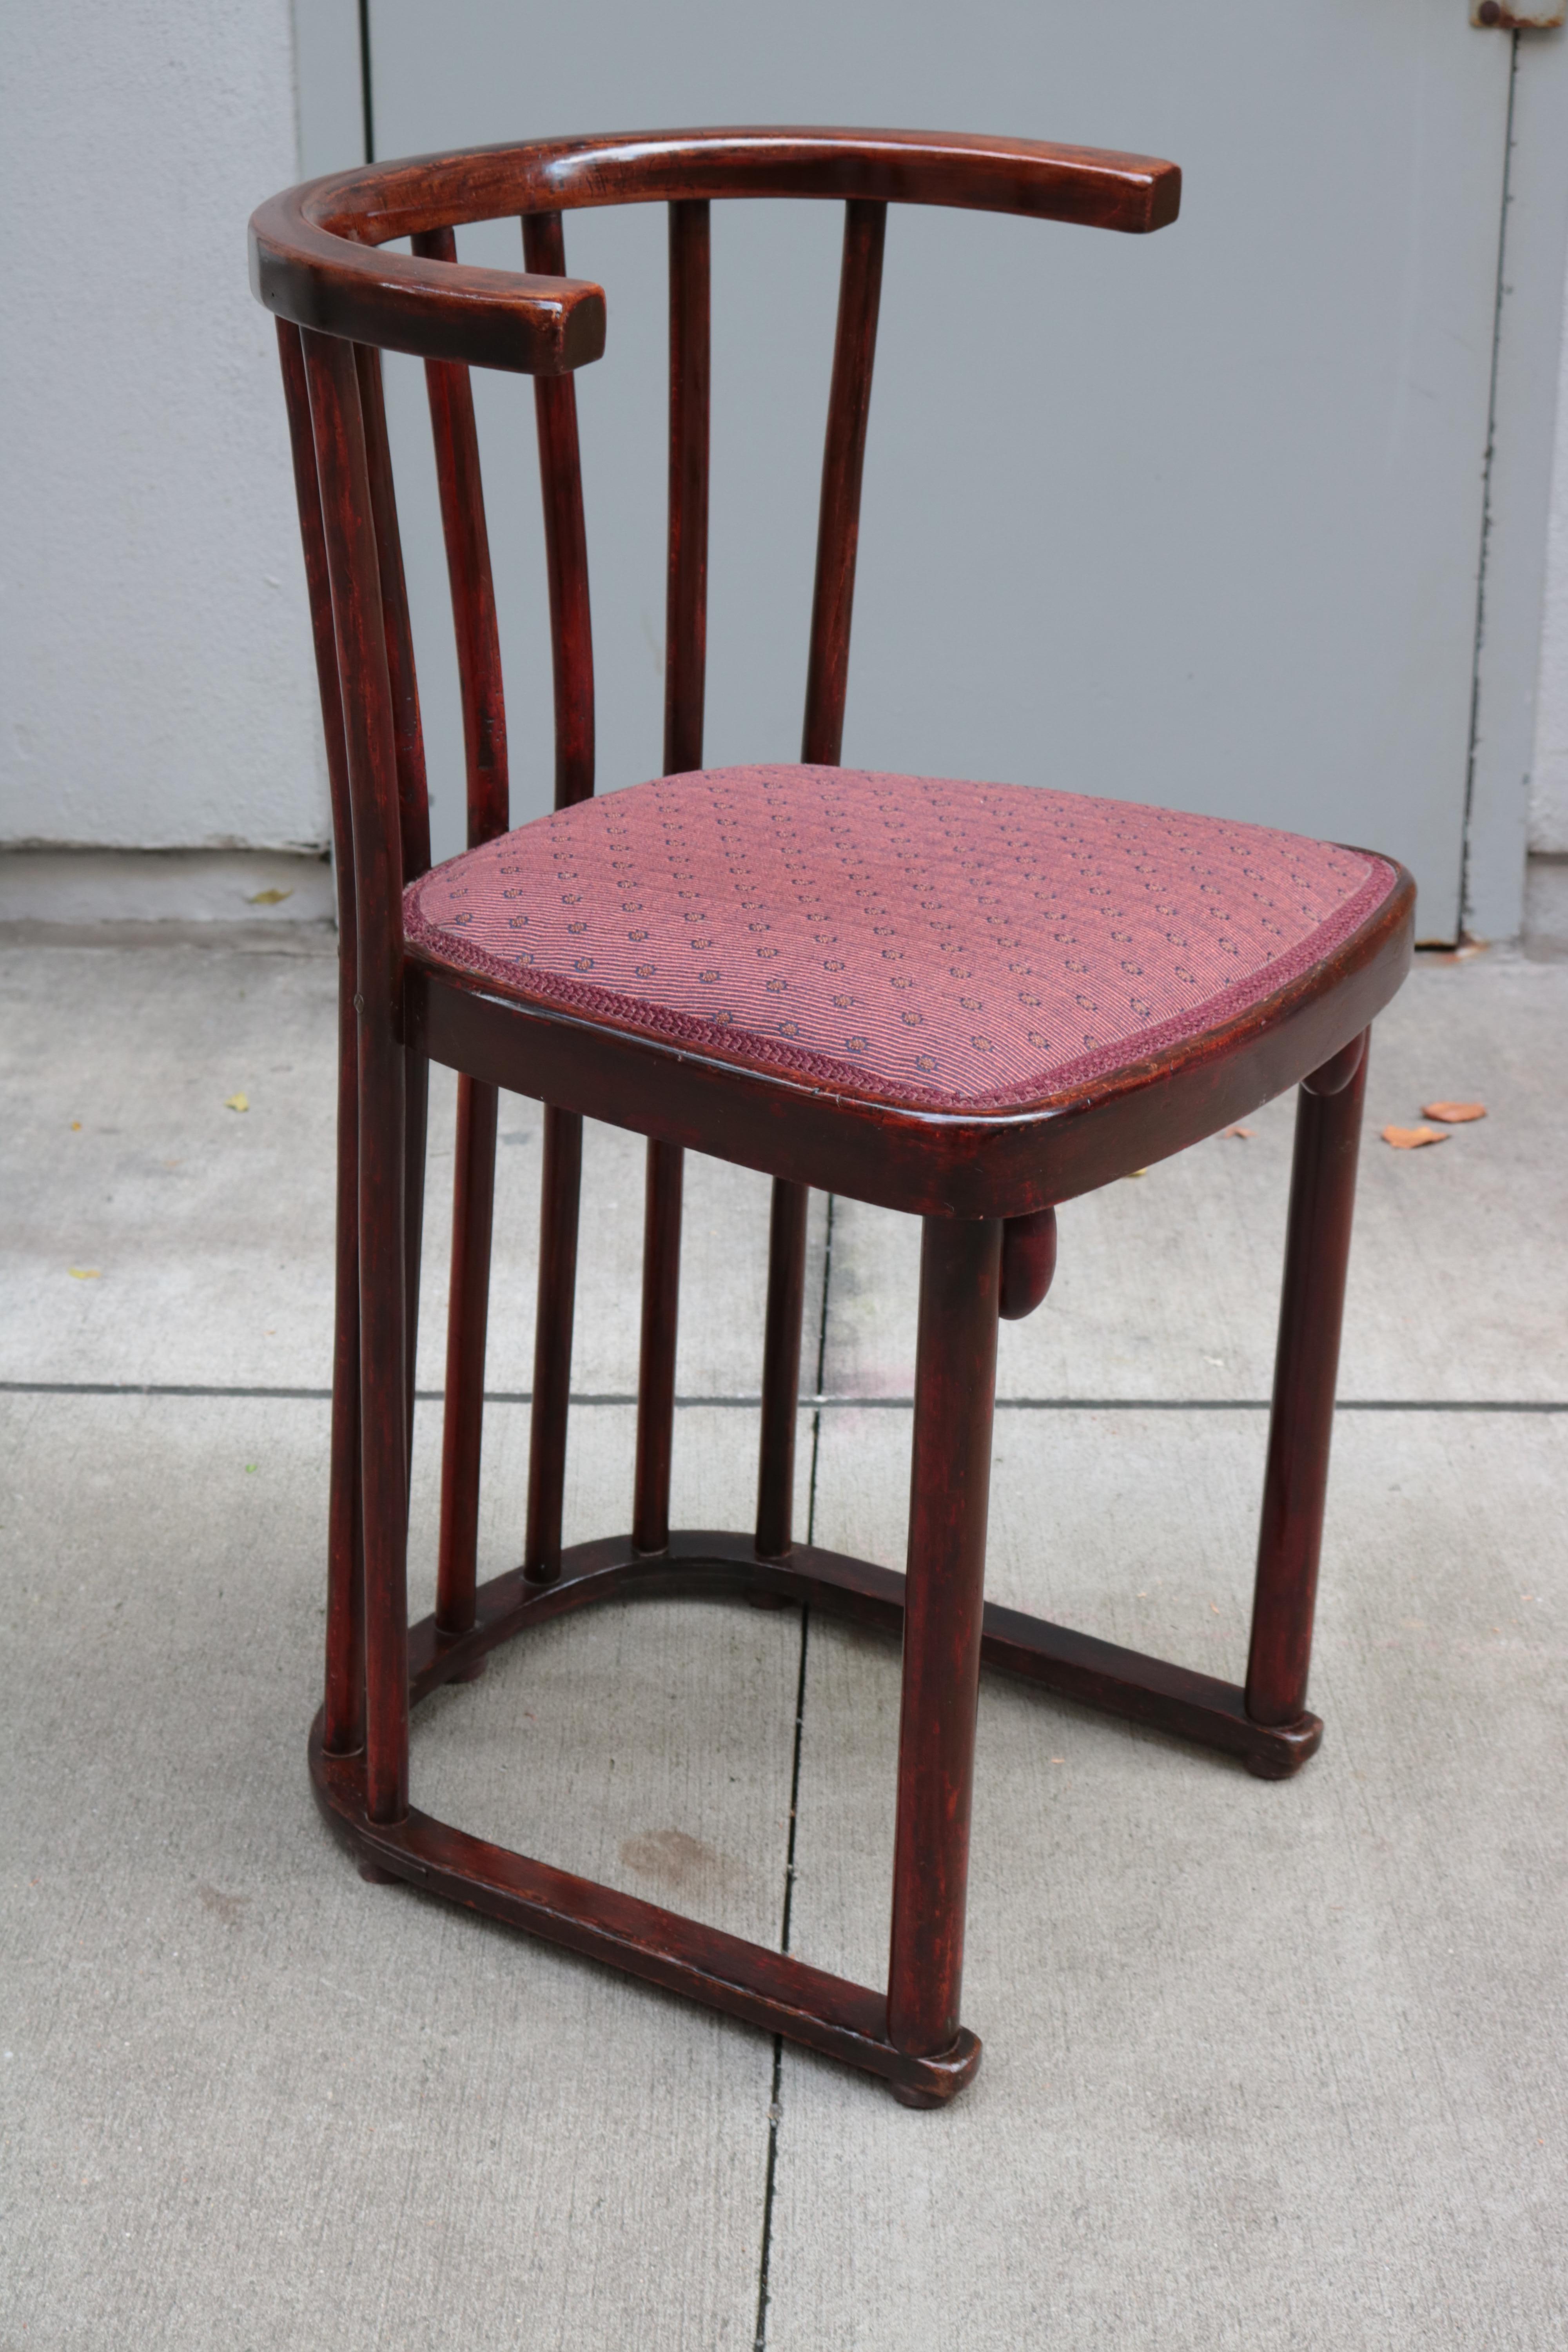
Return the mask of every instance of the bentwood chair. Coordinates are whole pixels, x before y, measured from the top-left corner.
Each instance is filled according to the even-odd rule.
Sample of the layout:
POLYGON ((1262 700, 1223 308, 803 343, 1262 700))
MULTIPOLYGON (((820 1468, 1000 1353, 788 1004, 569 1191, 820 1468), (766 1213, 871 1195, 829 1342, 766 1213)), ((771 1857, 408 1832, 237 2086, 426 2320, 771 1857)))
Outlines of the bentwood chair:
POLYGON ((330 763, 342 931, 338 1272, 325 1700, 310 1750, 321 1805, 367 1874, 408 1881, 873 2072, 908 2105, 941 2105, 973 2076, 981 2046, 959 2018, 973 1732, 981 1664, 1235 1756, 1264 1779, 1295 1772, 1321 1738, 1305 1696, 1369 1025, 1408 969, 1412 882, 1380 856, 1262 828, 1055 791, 839 769, 861 475, 889 204, 943 205, 1145 233, 1175 218, 1180 174, 1166 162, 1016 141, 897 132, 732 130, 531 142, 362 169, 279 195, 252 220, 253 284, 278 319, 330 763), (410 1807, 409 1709, 514 1634, 595 1601, 640 1593, 805 1603, 902 1637, 902 1694, 889 1984, 885 1995, 471 1837, 410 1807), (997 1320, 1037 1307, 1052 1278, 1056 1205, 1206 1138, 1292 1085, 1301 1089, 1250 1655, 1245 1688, 983 1602, 997 1320), (826 446, 801 765, 703 771, 710 201, 769 196, 843 200, 846 229, 826 446), (604 350, 604 294, 565 276, 562 214, 579 206, 669 204, 669 505, 664 776, 595 800, 593 660, 573 373, 604 350), (809 1186, 917 1214, 923 1223, 908 1576, 795 1541, 790 1518, 809 1186), (757 1523, 746 1533, 671 1532, 668 1522, 682 1151, 693 1147, 773 1177, 757 1523), (640 1377, 631 1531, 562 1549, 563 1489, 584 1115, 648 1138, 640 1377), (554 660, 556 812, 510 832, 500 666, 469 368, 534 376, 554 660), (525 1556, 476 1591, 476 1530, 498 1087, 548 1105, 525 1556), (382 348, 425 359, 461 680, 469 848, 432 871, 418 706, 379 370, 382 348), (432 1058, 460 1073, 437 1612, 411 1631, 405 1618, 406 1512, 427 1070, 432 1058), (525 275, 458 266, 454 226, 520 215, 525 275))

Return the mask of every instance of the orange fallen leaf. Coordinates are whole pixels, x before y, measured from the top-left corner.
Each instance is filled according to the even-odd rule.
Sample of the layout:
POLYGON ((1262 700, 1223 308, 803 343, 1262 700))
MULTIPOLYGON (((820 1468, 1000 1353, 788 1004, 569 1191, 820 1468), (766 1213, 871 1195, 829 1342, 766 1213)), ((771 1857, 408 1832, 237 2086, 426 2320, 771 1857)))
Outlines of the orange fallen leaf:
POLYGON ((269 887, 249 896, 247 902, 253 906, 270 906, 282 903, 293 895, 291 888, 269 887))
POLYGON ((73 1278, 87 1280, 101 1278, 101 1269, 70 1266, 66 1270, 73 1278))
POLYGON ((81 1131, 83 1122, 79 1119, 70 1121, 71 1131, 81 1131))
POLYGON ((1464 1124, 1483 1118, 1487 1116, 1486 1107, 1479 1103, 1436 1101, 1422 1106, 1422 1117, 1426 1119, 1435 1119, 1447 1125, 1464 1124))
POLYGON ((1255 1130, 1244 1125, 1234 1125, 1225 1130, 1226 1137, 1240 1139, 1249 1139, 1255 1135, 1255 1130))
POLYGON ((1410 1150, 1450 1139, 1446 1130, 1440 1127, 1424 1126, 1408 1129, 1391 1124, 1382 1130, 1382 1140, 1397 1150, 1410 1150))

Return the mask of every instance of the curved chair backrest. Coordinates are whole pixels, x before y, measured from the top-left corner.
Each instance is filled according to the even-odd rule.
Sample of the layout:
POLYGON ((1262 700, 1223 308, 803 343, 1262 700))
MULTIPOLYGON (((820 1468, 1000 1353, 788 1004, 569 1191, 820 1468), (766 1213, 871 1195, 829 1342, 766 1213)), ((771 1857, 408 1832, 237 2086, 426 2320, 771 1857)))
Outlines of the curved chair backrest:
MULTIPOLYGON (((1181 175, 1172 163, 1119 153, 967 135, 800 129, 740 129, 534 142, 368 167, 294 188, 260 207, 250 224, 252 284, 278 317, 331 772, 344 956, 358 937, 360 988, 395 1009, 401 968, 400 888, 429 866, 428 820, 417 693, 380 374, 382 347, 425 359, 458 647, 471 845, 508 826, 507 746, 498 631, 468 368, 477 365, 534 375, 553 653, 556 807, 585 798, 594 789, 594 684, 586 553, 573 373, 605 349, 603 290, 566 277, 562 216, 569 209, 659 201, 669 204, 670 403, 664 768, 671 773, 700 766, 705 675, 710 320, 710 205, 712 198, 830 197, 846 203, 845 240, 825 452, 802 760, 837 764, 842 735, 863 457, 889 202, 995 211, 1141 233, 1176 217, 1181 175), (521 215, 526 275, 458 265, 457 226, 521 215), (406 236, 410 255, 382 249, 406 236)), ((932 290, 932 340, 976 332, 951 288, 932 290)))

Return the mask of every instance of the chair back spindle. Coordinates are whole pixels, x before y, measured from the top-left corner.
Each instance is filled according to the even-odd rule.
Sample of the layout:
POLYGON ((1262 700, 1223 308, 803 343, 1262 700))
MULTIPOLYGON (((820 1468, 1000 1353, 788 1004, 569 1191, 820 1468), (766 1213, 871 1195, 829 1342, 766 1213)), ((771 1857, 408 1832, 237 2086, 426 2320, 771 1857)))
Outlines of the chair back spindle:
MULTIPOLYGON (((456 641, 465 750, 468 846, 474 847, 507 831, 510 821, 508 748, 499 631, 470 372, 460 362, 427 359, 425 367, 456 641)), ((456 236, 448 227, 416 235, 411 241, 416 255, 456 264, 456 236)))
POLYGON ((415 658, 385 414, 380 351, 372 346, 356 343, 354 352, 359 383, 371 509, 374 531, 395 732, 404 885, 428 871, 430 860, 427 788, 415 658))
POLYGON ((665 713, 663 764, 666 774, 690 772, 701 766, 705 690, 710 373, 710 205, 704 199, 672 202, 669 207, 669 455, 665 713))
MULTIPOLYGON (((570 374, 535 377, 534 387, 552 631, 555 724, 555 807, 563 809, 593 795, 595 774, 594 674, 587 559, 574 383, 570 374)), ((551 210, 522 215, 525 269, 537 276, 565 278, 562 214, 551 210)))
POLYGON ((837 322, 823 467, 802 755, 805 763, 837 765, 841 752, 865 446, 879 307, 887 209, 886 203, 853 198, 847 204, 837 322))

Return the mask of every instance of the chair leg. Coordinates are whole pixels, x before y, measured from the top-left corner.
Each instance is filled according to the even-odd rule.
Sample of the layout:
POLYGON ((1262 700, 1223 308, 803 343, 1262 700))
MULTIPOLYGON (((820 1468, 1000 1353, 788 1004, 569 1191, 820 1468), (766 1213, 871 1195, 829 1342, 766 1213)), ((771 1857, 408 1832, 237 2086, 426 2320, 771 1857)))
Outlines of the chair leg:
POLYGON ((359 1058, 359 1225, 361 1364, 361 1433, 363 1492, 366 1807, 371 1821, 380 1823, 398 1822, 407 1812, 408 1709, 408 1639, 406 1586, 408 1463, 405 1282, 407 1234, 405 1202, 407 1150, 405 1099, 407 1057, 387 1022, 362 1019, 359 1058))
POLYGON ((777 1178, 773 1184, 760 1442, 756 1549, 763 1559, 783 1559, 792 1546, 795 1461, 805 1265, 809 1188, 777 1178))
POLYGON ((340 971, 335 1296, 323 1744, 330 1754, 352 1754, 364 1742, 364 1640, 360 1403, 357 1018, 353 1004, 354 978, 351 961, 340 971))
POLYGON ((553 1582, 560 1570, 579 1216, 582 1147, 582 1117, 546 1107, 544 1123, 540 1259, 526 1528, 522 1569, 530 1579, 540 1583, 553 1582))
POLYGON ((632 1540, 638 1552, 657 1553, 668 1544, 684 1158, 680 1147, 652 1140, 647 1146, 641 1330, 632 1540))
POLYGON ((442 1477, 436 1619, 443 1633, 462 1633, 475 1623, 478 1525, 499 1098, 497 1088, 463 1075, 458 1080, 454 1176, 454 1202, 443 1430, 442 1477))
POLYGON ((1247 1714, 1256 1723, 1282 1727, 1299 1720, 1305 1709, 1359 1142, 1367 1071, 1369 1031, 1303 1083, 1299 1097, 1286 1255, 1246 1691, 1247 1714))
MULTIPOLYGON (((888 2007, 888 2035, 896 2049, 933 2057, 951 2048, 958 2036, 994 1388, 1002 1224, 927 1218, 923 1226, 904 1631, 898 1793, 888 2007)), ((909 2105, 936 2105, 931 2095, 894 2085, 894 2095, 909 2105)))

